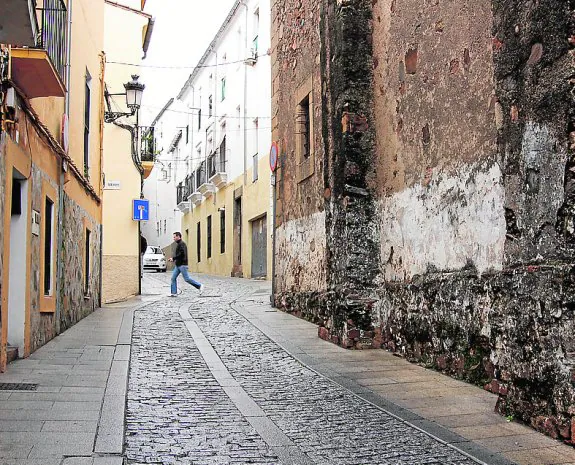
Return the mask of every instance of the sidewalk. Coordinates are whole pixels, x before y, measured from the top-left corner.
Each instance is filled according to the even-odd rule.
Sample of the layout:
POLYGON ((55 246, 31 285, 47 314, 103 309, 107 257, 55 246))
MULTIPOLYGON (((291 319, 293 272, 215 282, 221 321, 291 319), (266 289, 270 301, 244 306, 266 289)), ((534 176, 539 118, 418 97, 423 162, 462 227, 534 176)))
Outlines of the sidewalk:
POLYGON ((134 310, 159 298, 159 294, 139 297, 124 303, 107 306, 95 312, 32 354, 30 358, 12 362, 5 373, 0 374, 0 383, 30 383, 38 385, 36 390, 0 390, 0 465, 119 465, 123 464, 124 416, 133 316, 134 310))
POLYGON ((453 445, 490 465, 515 463, 521 465, 575 465, 575 449, 541 434, 526 426, 511 422, 494 412, 497 396, 480 388, 413 364, 384 350, 349 351, 318 338, 316 325, 269 307, 269 294, 262 293, 236 302, 234 308, 254 325, 303 364, 344 387, 366 400, 449 444, 453 445))

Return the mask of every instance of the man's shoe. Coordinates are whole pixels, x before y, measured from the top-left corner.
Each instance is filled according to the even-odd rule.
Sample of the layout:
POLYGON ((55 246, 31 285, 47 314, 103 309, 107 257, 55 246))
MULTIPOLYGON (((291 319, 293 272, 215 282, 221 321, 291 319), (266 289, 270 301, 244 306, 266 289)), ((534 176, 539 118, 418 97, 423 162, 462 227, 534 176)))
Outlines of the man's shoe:
POLYGON ((176 297, 179 295, 177 294, 169 294, 169 297, 176 297))
POLYGON ((202 295, 204 291, 205 287, 204 284, 201 284, 199 290, 199 294, 202 295))

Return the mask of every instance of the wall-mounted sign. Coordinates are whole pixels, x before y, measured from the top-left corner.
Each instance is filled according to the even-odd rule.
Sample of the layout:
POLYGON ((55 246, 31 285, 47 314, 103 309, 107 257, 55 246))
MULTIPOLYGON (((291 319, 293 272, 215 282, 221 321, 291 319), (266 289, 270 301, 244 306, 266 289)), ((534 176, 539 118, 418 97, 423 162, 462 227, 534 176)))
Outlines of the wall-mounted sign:
POLYGON ((40 223, 41 219, 40 212, 35 210, 32 210, 32 234, 36 236, 40 236, 40 223))
POLYGON ((107 190, 121 190, 121 182, 119 181, 106 181, 105 184, 104 189, 107 190))
POLYGON ((271 171, 274 172, 277 168, 279 156, 279 147, 277 142, 273 142, 270 150, 270 154, 269 159, 271 171))
POLYGON ((149 200, 141 199, 133 200, 133 220, 138 221, 149 221, 149 200))

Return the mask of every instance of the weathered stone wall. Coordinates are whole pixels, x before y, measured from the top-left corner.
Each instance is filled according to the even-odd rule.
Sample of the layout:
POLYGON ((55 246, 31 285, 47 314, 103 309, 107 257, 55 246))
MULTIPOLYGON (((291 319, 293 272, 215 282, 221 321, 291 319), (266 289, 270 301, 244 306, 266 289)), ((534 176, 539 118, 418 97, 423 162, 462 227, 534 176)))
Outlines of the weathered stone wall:
POLYGON ((319 65, 321 48, 318 26, 323 20, 325 1, 276 0, 272 2, 272 112, 273 140, 280 142, 282 154, 277 172, 276 241, 276 280, 278 291, 288 293, 297 291, 300 286, 315 289, 325 289, 327 285, 325 276, 326 262, 326 241, 324 203, 324 161, 325 147, 323 134, 321 130, 322 112, 322 77, 319 65), (313 142, 314 154, 310 169, 311 175, 301 179, 301 166, 296 157, 296 119, 298 90, 309 83, 313 101, 313 142), (296 239, 298 246, 293 248, 296 239))
MULTIPOLYGON (((32 234, 30 243, 27 251, 22 251, 19 257, 13 257, 13 259, 20 260, 24 259, 25 254, 30 254, 31 258, 30 265, 30 276, 31 280, 29 289, 30 295, 30 348, 32 352, 46 343, 57 335, 57 327, 54 313, 40 313, 40 300, 42 291, 41 274, 40 270, 42 253, 40 236, 32 234)), ((31 177, 28 182, 31 183, 31 204, 32 210, 38 211, 42 216, 44 213, 44 199, 42 195, 42 183, 45 182, 51 186, 57 192, 58 187, 50 177, 45 174, 36 165, 32 164, 31 177)), ((58 198, 53 198, 55 211, 57 214, 58 202, 58 198)), ((55 245, 53 251, 57 254, 57 238, 55 235, 54 240, 55 245)), ((54 270, 54 285, 56 285, 57 270, 54 270)), ((54 226, 54 235, 58 231, 54 226)))
MULTIPOLYGON (((85 225, 96 225, 95 219, 91 218, 85 211, 65 194, 64 201, 63 227, 64 239, 64 278, 61 290, 62 307, 60 312, 50 313, 39 313, 40 306, 39 302, 41 290, 40 275, 40 238, 33 235, 29 251, 32 255, 31 266, 31 281, 30 294, 31 316, 31 351, 34 351, 91 313, 99 306, 100 298, 100 242, 101 226, 91 227, 91 241, 90 260, 91 264, 90 283, 90 291, 87 295, 84 291, 84 255, 85 225)), ((42 180, 49 183, 56 189, 56 184, 34 165, 32 171, 32 208, 38 211, 44 211, 42 193, 42 180)), ((54 202, 56 210, 58 207, 58 198, 54 202)), ((57 277, 57 270, 54 270, 54 276, 57 277)))
POLYGON ((331 1, 315 2, 288 1, 275 3, 272 12, 275 27, 272 36, 274 138, 288 148, 282 153, 278 175, 276 248, 277 304, 288 309, 306 314, 328 328, 340 328, 347 325, 349 320, 363 319, 369 324, 369 305, 373 298, 365 298, 361 293, 371 288, 378 271, 378 262, 371 260, 378 251, 378 228, 375 222, 375 206, 373 193, 367 188, 375 151, 375 133, 370 123, 373 118, 371 32, 371 2, 363 0, 354 0, 337 4, 331 1), (301 176, 301 165, 293 148, 297 137, 295 118, 299 85, 311 77, 313 101, 314 172, 310 177, 301 176))
POLYGON ((430 270, 455 270, 474 265, 481 272, 502 267, 505 231, 503 174, 497 156, 491 25, 491 0, 460 0, 415 2, 410 0, 378 1, 374 7, 375 107, 378 147, 377 176, 372 180, 379 194, 378 211, 382 228, 381 259, 385 280, 403 280, 430 270))
POLYGON ((321 76, 321 132, 323 181, 315 180, 307 198, 295 195, 302 190, 295 177, 294 154, 288 150, 282 158, 278 190, 277 270, 281 270, 276 303, 286 309, 320 324, 320 336, 348 347, 384 347, 500 393, 498 409, 556 437, 575 441, 575 393, 573 385, 575 361, 573 264, 575 240, 575 139, 573 90, 575 31, 575 2, 520 0, 392 0, 325 2, 319 7, 319 30, 304 20, 313 7, 308 1, 276 2, 273 26, 278 47, 274 55, 274 139, 286 138, 288 148, 293 137, 292 113, 286 109, 287 90, 294 91, 299 72, 321 76), (309 253, 307 245, 322 228, 317 212, 325 216, 325 261, 309 253), (295 58, 302 42, 321 51, 318 60, 316 49, 301 60, 295 58), (308 208, 323 200, 324 207, 308 208), (297 219, 288 229, 284 223, 297 219))
POLYGON ((91 313, 100 305, 100 289, 101 225, 67 195, 64 196, 64 235, 63 240, 64 255, 63 259, 64 267, 64 284, 61 291, 62 307, 60 317, 60 330, 64 331, 91 313), (84 277, 84 268, 85 232, 86 226, 91 229, 90 258, 90 268, 89 293, 85 294, 84 277))
POLYGON ((568 150, 573 104, 569 80, 573 73, 572 57, 568 54, 570 31, 568 4, 562 1, 538 2, 435 2, 427 6, 399 0, 377 4, 388 21, 381 40, 392 44, 381 59, 396 70, 395 62, 405 56, 405 72, 400 61, 396 80, 388 71, 381 72, 381 96, 377 100, 382 116, 378 174, 384 174, 381 205, 383 278, 373 323, 378 334, 373 345, 387 347, 454 375, 483 385, 500 394, 498 408, 555 437, 572 440, 571 422, 575 425, 575 392, 573 385, 575 315, 572 308, 575 295, 572 283, 573 243, 573 189, 568 150), (413 30, 406 52, 392 49, 402 42, 393 32, 398 21, 398 34, 413 30), (461 12, 448 18, 442 6, 461 12), (393 132, 385 118, 395 120, 393 132), (418 97, 406 102, 411 92, 418 97))

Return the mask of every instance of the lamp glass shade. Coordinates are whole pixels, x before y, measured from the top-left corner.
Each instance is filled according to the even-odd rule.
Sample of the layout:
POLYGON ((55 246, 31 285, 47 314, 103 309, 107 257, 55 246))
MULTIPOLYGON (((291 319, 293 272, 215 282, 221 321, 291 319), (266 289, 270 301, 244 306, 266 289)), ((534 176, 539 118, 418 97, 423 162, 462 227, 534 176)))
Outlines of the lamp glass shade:
POLYGON ((126 103, 129 108, 134 109, 139 109, 141 106, 142 98, 145 85, 138 82, 139 76, 133 74, 132 81, 124 85, 126 92, 126 103))

